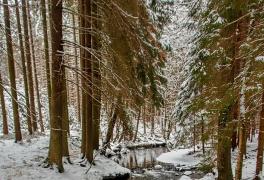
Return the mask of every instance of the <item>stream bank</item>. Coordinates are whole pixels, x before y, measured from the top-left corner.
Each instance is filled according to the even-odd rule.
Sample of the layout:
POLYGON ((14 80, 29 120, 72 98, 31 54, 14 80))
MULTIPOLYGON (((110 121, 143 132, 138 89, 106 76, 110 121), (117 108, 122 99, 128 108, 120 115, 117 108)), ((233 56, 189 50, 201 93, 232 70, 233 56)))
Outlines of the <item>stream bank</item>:
POLYGON ((163 145, 159 146, 152 146, 145 148, 142 147, 138 148, 128 148, 131 150, 125 151, 127 152, 118 157, 120 158, 114 156, 112 159, 114 160, 122 166, 131 170, 131 175, 130 180, 145 180, 166 179, 177 180, 185 176, 191 179, 198 179, 202 178, 205 174, 197 170, 197 167, 193 166, 194 167, 189 167, 182 165, 178 165, 171 163, 166 163, 157 161, 158 157, 165 153, 170 153, 167 147, 163 145))

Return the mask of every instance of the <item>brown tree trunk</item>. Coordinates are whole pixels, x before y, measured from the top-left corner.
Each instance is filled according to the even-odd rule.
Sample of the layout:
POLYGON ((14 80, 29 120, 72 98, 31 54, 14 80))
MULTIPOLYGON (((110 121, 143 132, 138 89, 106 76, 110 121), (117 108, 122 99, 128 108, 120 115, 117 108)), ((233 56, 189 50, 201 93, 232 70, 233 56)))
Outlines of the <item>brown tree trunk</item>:
POLYGON ((24 33, 24 39, 25 45, 26 59, 27 69, 28 85, 29 89, 30 107, 30 114, 32 122, 34 132, 37 131, 37 124, 35 108, 34 88, 34 84, 33 80, 32 69, 31 57, 30 44, 28 24, 27 4, 25 0, 22 0, 22 9, 23 15, 24 33))
POLYGON ((143 122, 144 136, 146 133, 146 105, 144 105, 144 111, 143 109, 144 113, 143 118, 143 122))
POLYGON ((155 113, 154 108, 153 110, 151 106, 151 118, 150 116, 151 120, 151 136, 154 136, 155 122, 154 120, 155 116, 154 111, 155 113))
POLYGON ((118 112, 118 107, 117 104, 114 110, 113 114, 109 122, 108 121, 108 126, 106 136, 104 143, 104 146, 108 146, 112 137, 113 137, 113 133, 115 125, 117 120, 118 112))
POLYGON ((17 25, 19 38, 20 51, 21 57, 22 70, 23 74, 24 86, 25 95, 26 107, 26 115, 27 119, 28 131, 31 136, 32 133, 32 125, 30 113, 30 107, 29 92, 28 85, 27 72, 25 56, 24 46, 23 42, 22 31, 20 19, 19 6, 18 2, 19 1, 15 0, 16 12, 17 25))
POLYGON ((240 138, 239 145, 239 149, 237 161, 236 170, 236 174, 235 178, 236 180, 240 180, 242 177, 242 170, 243 164, 244 152, 245 154, 244 149, 245 144, 246 146, 246 132, 245 123, 243 122, 240 127, 239 134, 239 140, 240 138))
POLYGON ((1 73, 0 71, 0 92, 1 108, 2 112, 3 126, 3 133, 4 135, 8 135, 9 131, 8 130, 8 126, 7 115, 5 103, 4 92, 3 83, 1 73))
POLYGON ((203 114, 201 117, 201 135, 202 149, 203 154, 205 154, 205 135, 204 132, 205 134, 204 130, 205 128, 203 114))
POLYGON ((39 120, 41 131, 42 132, 44 132, 44 126, 43 122, 41 105, 39 89, 39 84, 37 74, 36 60, 35 51, 33 35, 32 25, 31 20, 30 9, 30 5, 28 1, 27 3, 28 20, 29 26, 30 38, 31 48, 32 56, 33 66, 34 76, 37 99, 38 108, 39 120))
POLYGON ((64 71, 61 69, 64 69, 62 56, 61 52, 63 52, 62 39, 63 38, 62 33, 62 0, 51 0, 51 20, 52 24, 51 28, 52 46, 52 83, 51 106, 51 128, 50 137, 49 158, 49 162, 52 166, 52 164, 56 164, 60 173, 64 171, 62 160, 63 154, 63 137, 62 139, 64 129, 63 128, 64 106, 62 103, 64 102, 63 97, 64 90, 63 85, 65 77, 64 71))
POLYGON ((95 33, 95 34, 92 39, 92 47, 94 51, 94 54, 92 58, 92 74, 93 90, 92 95, 93 93, 92 108, 92 119, 94 124, 93 128, 94 132, 93 134, 94 138, 94 149, 98 150, 99 148, 99 144, 100 124, 100 118, 101 112, 100 114, 101 108, 101 77, 100 64, 101 56, 100 49, 101 51, 100 39, 100 35, 101 25, 100 21, 99 9, 98 4, 100 0, 94 0, 92 4, 92 14, 94 18, 92 20, 92 28, 95 33))
MULTIPOLYGON (((78 55, 76 45, 74 48, 75 64, 76 71, 75 75, 76 83, 77 99, 77 103, 78 119, 80 123, 81 121, 81 110, 80 105, 81 107, 80 102, 80 94, 79 81, 78 68, 79 70, 78 61, 78 55)), ((73 26, 73 36, 74 40, 73 38, 75 44, 77 44, 76 27, 75 18, 74 14, 72 14, 73 26)))
POLYGON ((233 179, 231 163, 231 139, 232 129, 230 113, 231 111, 231 107, 226 107, 225 109, 220 112, 218 128, 218 135, 217 154, 217 162, 218 176, 218 180, 231 180, 233 179))
POLYGON ((138 116, 137 121, 136 128, 133 141, 134 143, 136 141, 138 132, 139 123, 141 115, 141 108, 139 108, 138 116))
MULTIPOLYGON (((92 107, 92 59, 90 51, 84 50, 82 47, 81 51, 81 58, 82 78, 82 82, 83 86, 82 93, 82 135, 83 139, 82 140, 82 151, 86 158, 90 163, 93 161, 93 130, 92 107)), ((82 46, 87 48, 91 48, 92 44, 92 37, 90 31, 89 33, 89 29, 91 29, 91 1, 89 0, 80 0, 80 15, 81 13, 80 28, 81 32, 80 33, 80 42, 82 46)))
MULTIPOLYGON (((86 68, 86 55, 85 50, 84 48, 80 48, 80 57, 81 75, 81 91, 82 95, 81 102, 81 111, 82 129, 82 137, 81 148, 81 152, 85 158, 86 146, 86 133, 87 113, 86 114, 87 107, 87 103, 86 80, 85 76, 86 68)), ((81 0, 79 2, 79 12, 80 16, 79 25, 79 41, 81 46, 85 46, 85 22, 84 12, 85 12, 84 6, 84 2, 85 1, 81 0)))
POLYGON ((264 93, 262 93, 262 107, 260 115, 259 124, 259 128, 258 143, 257 154, 256 171, 255 178, 256 180, 259 179, 260 172, 262 172, 263 164, 263 157, 264 141, 264 93))
MULTIPOLYGON (((69 156, 68 141, 68 135, 70 135, 69 120, 68 106, 67 83, 65 68, 62 68, 61 71, 64 76, 63 79, 62 85, 63 87, 62 92, 62 96, 63 100, 62 103, 63 109, 62 126, 62 144, 63 152, 62 156, 66 157, 69 163, 71 163, 70 160, 69 156)), ((65 63, 65 60, 63 60, 63 63, 65 63)))
POLYGON ((50 65, 49 48, 48 36, 47 23, 46 8, 46 4, 45 0, 41 0, 41 4, 40 2, 41 8, 42 20, 43 32, 44 38, 43 36, 44 42, 44 46, 45 58, 46 70, 47 88, 48 95, 49 109, 49 113, 50 115, 51 107, 51 82, 50 65))
POLYGON ((8 2, 7 0, 3 0, 4 10, 4 14, 5 30, 6 42, 8 57, 8 62, 9 74, 11 90, 12 99, 13 113, 14 122, 15 130, 15 141, 21 141, 22 139, 21 129, 20 126, 19 115, 18 106, 19 108, 18 102, 16 84, 15 64, 15 62, 13 52, 12 42, 12 38, 10 20, 10 15, 9 11, 8 2))

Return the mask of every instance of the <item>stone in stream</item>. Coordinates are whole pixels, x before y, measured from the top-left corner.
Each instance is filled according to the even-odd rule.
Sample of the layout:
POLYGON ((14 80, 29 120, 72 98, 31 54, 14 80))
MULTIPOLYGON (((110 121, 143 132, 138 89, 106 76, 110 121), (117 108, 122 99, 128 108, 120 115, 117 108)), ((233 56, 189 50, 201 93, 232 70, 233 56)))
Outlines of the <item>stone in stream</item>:
POLYGON ((160 165, 155 165, 154 168, 156 170, 161 170, 162 168, 162 166, 160 165))
POLYGON ((188 176, 194 173, 191 172, 193 171, 186 171, 185 170, 184 175, 188 176))

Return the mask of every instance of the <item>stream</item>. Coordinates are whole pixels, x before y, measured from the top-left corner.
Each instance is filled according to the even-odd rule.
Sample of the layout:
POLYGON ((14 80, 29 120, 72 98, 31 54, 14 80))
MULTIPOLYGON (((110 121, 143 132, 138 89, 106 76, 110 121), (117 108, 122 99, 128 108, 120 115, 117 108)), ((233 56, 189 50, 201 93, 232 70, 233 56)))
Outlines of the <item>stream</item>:
POLYGON ((167 151, 169 150, 165 147, 155 147, 157 148, 138 149, 130 150, 127 154, 123 154, 121 159, 119 160, 119 164, 122 166, 127 168, 131 170, 132 174, 132 175, 129 180, 164 180, 162 179, 169 180, 177 180, 179 179, 185 174, 192 172, 193 173, 187 175, 193 179, 202 178, 204 174, 196 171, 194 170, 186 171, 182 171, 176 168, 175 168, 173 164, 168 164, 160 163, 156 161, 156 158, 163 153, 169 152, 167 151), (160 166, 155 166, 157 165, 162 165, 160 166))

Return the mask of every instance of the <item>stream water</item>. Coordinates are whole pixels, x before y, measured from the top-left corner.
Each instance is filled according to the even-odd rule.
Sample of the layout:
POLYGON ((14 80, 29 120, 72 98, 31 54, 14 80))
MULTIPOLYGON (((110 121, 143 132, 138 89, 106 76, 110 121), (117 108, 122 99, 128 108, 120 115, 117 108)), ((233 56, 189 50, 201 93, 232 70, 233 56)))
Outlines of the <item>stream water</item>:
MULTIPOLYGON (((184 171, 179 171, 175 169, 174 165, 170 164, 162 164, 156 161, 156 158, 163 153, 169 152, 167 151, 169 150, 165 147, 156 147, 158 148, 140 149, 131 150, 126 154, 122 155, 122 157, 119 161, 119 164, 131 170, 132 171, 132 175, 129 180, 176 180, 180 179, 183 174, 184 176, 184 171), (157 165, 161 165, 163 169, 158 169, 154 167, 157 165)), ((189 177, 193 179, 203 177, 203 174, 199 173, 193 171, 191 175, 189 177)))

